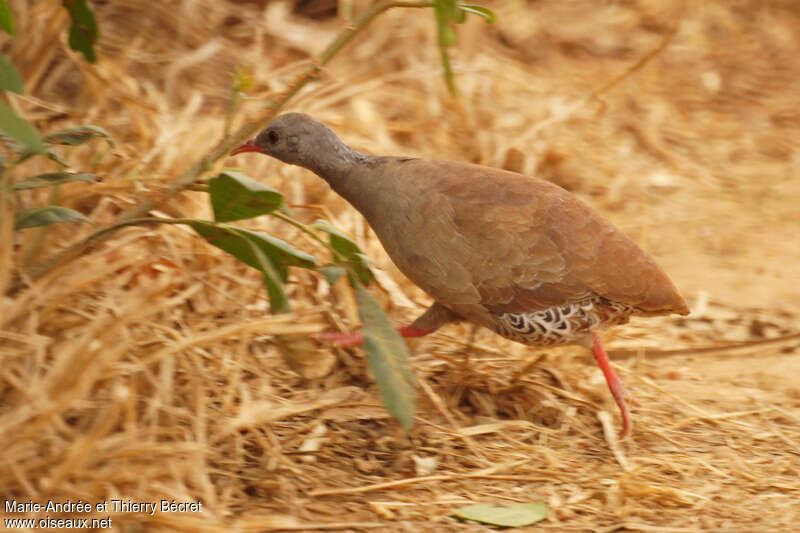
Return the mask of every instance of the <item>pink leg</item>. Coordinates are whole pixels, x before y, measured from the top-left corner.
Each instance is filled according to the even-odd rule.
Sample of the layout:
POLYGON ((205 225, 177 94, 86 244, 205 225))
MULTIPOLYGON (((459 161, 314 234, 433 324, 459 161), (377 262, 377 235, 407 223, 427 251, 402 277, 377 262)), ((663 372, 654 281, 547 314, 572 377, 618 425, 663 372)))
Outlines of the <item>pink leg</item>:
MULTIPOLYGON (((322 342, 329 342, 341 347, 351 347, 360 345, 364 342, 364 337, 361 331, 353 332, 333 332, 321 333, 314 335, 314 338, 322 342)), ((397 328, 398 333, 405 338, 422 337, 436 330, 421 329, 412 325, 402 326, 397 328)))
POLYGON ((622 439, 629 434, 632 426, 631 422, 630 413, 626 401, 628 395, 621 381, 612 367, 607 354, 601 343, 597 334, 592 331, 593 354, 598 364, 604 375, 611 393, 615 400, 619 408, 621 414, 623 426, 618 439, 622 439))

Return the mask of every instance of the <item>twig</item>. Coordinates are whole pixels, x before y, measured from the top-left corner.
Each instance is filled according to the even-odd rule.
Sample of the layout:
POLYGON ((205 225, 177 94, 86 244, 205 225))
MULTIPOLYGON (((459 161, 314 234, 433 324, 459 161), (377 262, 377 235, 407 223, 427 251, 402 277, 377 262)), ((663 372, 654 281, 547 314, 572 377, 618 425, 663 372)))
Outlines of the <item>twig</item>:
POLYGON ((699 421, 715 421, 748 416, 764 412, 770 410, 769 406, 768 408, 742 411, 727 413, 721 413, 688 417, 676 422, 671 429, 676 430, 699 421))
POLYGON ((308 496, 338 495, 343 494, 355 494, 399 487, 412 484, 433 481, 445 481, 463 479, 477 479, 486 478, 493 479, 497 471, 508 468, 512 468, 529 461, 527 459, 509 464, 502 464, 473 473, 459 474, 448 474, 424 476, 380 483, 358 487, 343 488, 337 489, 325 489, 308 492, 308 496))
POLYGON ((282 520, 280 517, 274 520, 272 516, 262 522, 258 518, 251 520, 242 519, 237 525, 240 527, 234 529, 242 530, 253 529, 264 531, 311 531, 334 530, 360 530, 373 531, 377 528, 389 528, 390 524, 378 522, 302 522, 290 517, 286 520, 282 520))
POLYGON ((680 18, 666 33, 657 47, 643 56, 635 63, 629 67, 619 75, 591 93, 586 100, 595 99, 621 82, 634 72, 640 69, 665 49, 677 32, 680 25, 680 18))
MULTIPOLYGON (((648 358, 658 358, 684 354, 719 353, 773 344, 779 344, 791 341, 800 340, 800 333, 793 333, 778 337, 753 341, 748 341, 733 343, 726 345, 709 346, 694 348, 687 348, 672 350, 657 350, 645 349, 644 351, 648 358)), ((607 353, 615 358, 638 356, 643 350, 609 350, 607 353)))
MULTIPOLYGON (((707 529, 695 528, 689 528, 669 527, 660 525, 656 526, 652 525, 625 521, 621 523, 599 529, 593 530, 597 533, 613 533, 620 530, 659 533, 701 533, 707 529)), ((719 532, 726 531, 736 531, 734 530, 714 530, 719 532)))
POLYGON ((621 448, 616 435, 611 414, 606 411, 602 410, 597 412, 597 416, 601 424, 606 441, 615 458, 623 470, 627 472, 630 469, 625 455, 621 448))
POLYGON ((484 464, 492 464, 475 444, 468 434, 462 433, 451 413, 448 411, 440 397, 437 395, 426 381, 422 380, 419 383, 423 390, 437 409, 443 415, 450 425, 453 432, 461 438, 472 453, 481 459, 484 464))
POLYGON ((658 46, 643 56, 635 63, 629 67, 623 72, 575 103, 564 111, 553 116, 536 124, 536 126, 526 132, 517 139, 517 144, 522 145, 528 142, 540 132, 548 126, 556 122, 569 118, 580 109, 587 105, 591 100, 599 100, 599 96, 607 92, 636 71, 642 68, 662 51, 666 48, 676 33, 680 25, 680 20, 678 20, 673 27, 669 29, 662 39, 658 46))

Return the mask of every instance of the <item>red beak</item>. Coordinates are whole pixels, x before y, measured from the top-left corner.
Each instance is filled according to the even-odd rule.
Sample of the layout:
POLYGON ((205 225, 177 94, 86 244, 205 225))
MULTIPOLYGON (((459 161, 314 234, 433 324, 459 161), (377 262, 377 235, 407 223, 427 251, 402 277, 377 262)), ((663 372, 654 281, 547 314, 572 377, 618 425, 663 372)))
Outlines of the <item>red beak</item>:
POLYGON ((256 146, 253 139, 251 139, 231 152, 231 156, 247 152, 261 152, 260 147, 256 146))

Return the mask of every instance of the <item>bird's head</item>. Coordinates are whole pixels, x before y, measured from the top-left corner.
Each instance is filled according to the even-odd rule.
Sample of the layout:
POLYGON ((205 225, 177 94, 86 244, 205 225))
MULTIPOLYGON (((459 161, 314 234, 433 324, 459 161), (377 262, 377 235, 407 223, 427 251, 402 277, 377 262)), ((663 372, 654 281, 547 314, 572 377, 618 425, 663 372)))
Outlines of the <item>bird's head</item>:
POLYGON ((318 173, 325 170, 326 164, 350 150, 341 141, 331 129, 321 122, 307 115, 300 113, 287 113, 276 118, 255 137, 234 150, 231 155, 249 152, 257 152, 274 157, 286 163, 302 166, 318 173))

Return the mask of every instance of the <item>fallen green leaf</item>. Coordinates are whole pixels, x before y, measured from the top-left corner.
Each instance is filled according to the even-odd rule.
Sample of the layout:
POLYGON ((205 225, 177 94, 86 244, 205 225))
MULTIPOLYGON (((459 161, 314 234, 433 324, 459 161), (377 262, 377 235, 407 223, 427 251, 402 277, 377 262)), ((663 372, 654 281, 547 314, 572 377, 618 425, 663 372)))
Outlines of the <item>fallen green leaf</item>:
POLYGON ((461 508, 453 512, 451 516, 465 520, 469 520, 500 527, 521 527, 530 525, 545 519, 548 514, 548 506, 542 502, 530 502, 528 503, 518 503, 500 507, 487 504, 477 504, 461 508))

